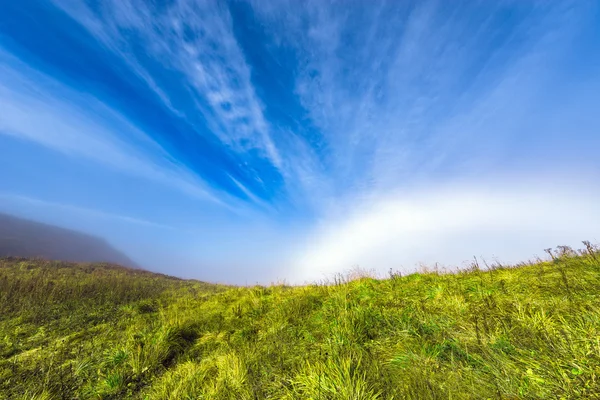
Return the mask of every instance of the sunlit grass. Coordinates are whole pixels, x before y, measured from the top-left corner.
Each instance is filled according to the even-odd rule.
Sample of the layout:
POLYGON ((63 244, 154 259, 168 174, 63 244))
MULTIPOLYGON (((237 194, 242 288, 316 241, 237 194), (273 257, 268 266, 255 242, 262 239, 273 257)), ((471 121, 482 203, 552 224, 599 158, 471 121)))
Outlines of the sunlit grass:
POLYGON ((576 253, 564 248, 552 253, 554 260, 511 267, 497 267, 481 270, 476 264, 468 271, 453 274, 425 273, 402 276, 391 272, 389 279, 375 279, 355 273, 347 277, 338 276, 331 283, 298 287, 279 285, 268 287, 225 287, 104 265, 80 265, 20 259, 0 259, 0 398, 17 399, 344 399, 469 399, 600 398, 600 255, 591 247, 576 253))

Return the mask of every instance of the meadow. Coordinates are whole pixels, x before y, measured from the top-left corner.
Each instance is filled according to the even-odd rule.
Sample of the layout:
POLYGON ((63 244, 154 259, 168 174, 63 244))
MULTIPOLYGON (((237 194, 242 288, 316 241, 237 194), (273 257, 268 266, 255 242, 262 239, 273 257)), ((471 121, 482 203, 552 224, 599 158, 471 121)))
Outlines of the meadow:
POLYGON ((553 399, 600 398, 600 252, 588 242, 580 252, 564 247, 548 251, 552 258, 513 266, 487 265, 475 260, 471 268, 453 273, 425 272, 404 276, 391 270, 387 279, 374 279, 366 274, 356 273, 305 286, 280 285, 239 287, 210 284, 104 264, 76 264, 17 258, 0 259, 0 399, 317 399, 553 399))

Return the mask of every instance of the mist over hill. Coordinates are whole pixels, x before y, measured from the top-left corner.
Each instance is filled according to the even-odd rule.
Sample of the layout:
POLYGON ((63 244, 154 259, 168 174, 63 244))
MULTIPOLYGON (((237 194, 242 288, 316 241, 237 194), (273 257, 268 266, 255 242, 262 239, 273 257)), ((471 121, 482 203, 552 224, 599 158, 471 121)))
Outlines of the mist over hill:
POLYGON ((14 256, 19 257, 40 257, 45 259, 78 262, 105 262, 117 264, 129 267, 139 267, 130 258, 112 246, 104 239, 80 232, 51 225, 20 218, 10 215, 0 213, 0 257, 14 256))

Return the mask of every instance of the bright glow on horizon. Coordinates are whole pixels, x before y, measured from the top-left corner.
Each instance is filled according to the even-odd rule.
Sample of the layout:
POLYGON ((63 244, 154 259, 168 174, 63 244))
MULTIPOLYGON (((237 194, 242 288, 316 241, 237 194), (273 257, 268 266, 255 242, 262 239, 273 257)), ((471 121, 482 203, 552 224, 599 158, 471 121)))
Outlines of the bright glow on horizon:
POLYGON ((588 187, 584 181, 577 184, 562 181, 549 185, 539 182, 531 182, 527 185, 501 183, 496 187, 471 187, 463 185, 426 190, 406 196, 398 194, 382 200, 341 219, 325 221, 315 233, 309 245, 297 255, 296 274, 290 279, 294 282, 311 282, 330 278, 337 273, 350 270, 353 265, 384 277, 390 269, 404 273, 416 272, 421 264, 431 268, 438 263, 451 270, 471 262, 472 256, 492 262, 501 261, 504 265, 532 259, 536 255, 544 257, 543 250, 549 243, 569 245, 576 249, 584 247, 581 242, 587 237, 597 242, 599 238, 597 228, 600 223, 600 191, 588 187))

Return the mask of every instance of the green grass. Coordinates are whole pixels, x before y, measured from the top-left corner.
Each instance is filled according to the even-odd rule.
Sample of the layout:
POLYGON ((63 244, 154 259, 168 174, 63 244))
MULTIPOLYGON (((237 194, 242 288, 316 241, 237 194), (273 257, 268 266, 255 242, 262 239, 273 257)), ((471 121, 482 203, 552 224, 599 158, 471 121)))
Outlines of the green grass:
POLYGON ((334 283, 303 286, 227 287, 104 265, 88 265, 17 259, 0 259, 0 398, 15 399, 349 399, 479 399, 600 398, 600 254, 588 251, 575 253, 563 248, 553 261, 481 270, 476 266, 467 271, 451 274, 423 273, 378 280, 370 278, 336 279, 334 283))

